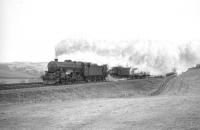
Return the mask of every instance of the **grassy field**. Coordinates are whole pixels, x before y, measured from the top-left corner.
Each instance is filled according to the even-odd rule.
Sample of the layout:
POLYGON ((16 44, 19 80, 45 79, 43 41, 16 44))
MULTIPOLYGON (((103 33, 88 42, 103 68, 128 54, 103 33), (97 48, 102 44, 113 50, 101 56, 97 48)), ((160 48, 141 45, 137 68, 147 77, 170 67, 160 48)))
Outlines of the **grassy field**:
POLYGON ((94 83, 80 84, 72 85, 52 86, 37 88, 15 89, 17 90, 4 90, 0 91, 0 103, 17 103, 20 101, 21 103, 34 102, 47 102, 57 100, 65 101, 66 100, 73 100, 101 98, 119 98, 117 97, 123 98, 136 97, 147 96, 152 92, 158 88, 160 83, 163 79, 151 79, 145 80, 147 79, 142 79, 140 80, 129 80, 127 81, 125 80, 113 82, 94 83))
POLYGON ((98 83, 94 83, 60 86, 52 86, 40 88, 31 88, 11 90, 4 90, 0 91, 0 129, 20 129, 18 130, 27 129, 58 129, 63 130, 67 129, 72 130, 100 130, 122 130, 120 129, 146 130, 196 130, 200 129, 200 90, 199 88, 200 84, 199 80, 200 70, 191 70, 166 82, 166 79, 157 79, 127 80, 98 83), (152 96, 150 95, 159 89, 159 94, 152 96), (165 82, 163 86, 161 85, 165 82))

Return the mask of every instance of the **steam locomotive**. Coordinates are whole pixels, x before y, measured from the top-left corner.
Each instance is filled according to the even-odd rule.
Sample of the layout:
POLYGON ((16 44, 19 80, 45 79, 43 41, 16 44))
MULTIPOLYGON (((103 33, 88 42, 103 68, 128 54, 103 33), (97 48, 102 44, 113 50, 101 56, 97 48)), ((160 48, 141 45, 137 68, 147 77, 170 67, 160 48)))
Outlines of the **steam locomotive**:
POLYGON ((89 82, 104 81, 107 75, 108 68, 107 65, 104 65, 100 66, 96 64, 85 62, 79 62, 68 60, 63 61, 65 62, 59 62, 58 59, 55 59, 55 61, 52 61, 48 63, 47 68, 48 66, 48 71, 46 71, 43 77, 43 83, 46 84, 70 84, 75 82, 84 81, 89 82))
POLYGON ((115 67, 114 67, 109 70, 109 74, 114 77, 121 78, 129 78, 130 76, 130 68, 129 67, 125 67, 117 66, 115 67))
POLYGON ((122 78, 135 79, 141 79, 146 78, 150 76, 151 75, 145 72, 143 72, 135 73, 134 70, 138 69, 136 68, 132 68, 132 71, 131 68, 127 67, 115 66, 117 67, 114 67, 109 70, 109 74, 114 77, 118 78, 122 78))

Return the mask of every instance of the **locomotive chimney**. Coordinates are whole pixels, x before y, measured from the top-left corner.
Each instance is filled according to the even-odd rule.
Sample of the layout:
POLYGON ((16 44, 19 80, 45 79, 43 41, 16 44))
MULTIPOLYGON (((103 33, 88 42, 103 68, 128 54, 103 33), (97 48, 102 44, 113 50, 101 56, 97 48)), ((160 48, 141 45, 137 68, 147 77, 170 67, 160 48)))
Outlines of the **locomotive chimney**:
POLYGON ((55 57, 54 61, 57 62, 58 62, 58 57, 56 53, 56 48, 55 50, 55 57))
POLYGON ((53 59, 56 61, 54 62, 58 62, 58 58, 53 59))

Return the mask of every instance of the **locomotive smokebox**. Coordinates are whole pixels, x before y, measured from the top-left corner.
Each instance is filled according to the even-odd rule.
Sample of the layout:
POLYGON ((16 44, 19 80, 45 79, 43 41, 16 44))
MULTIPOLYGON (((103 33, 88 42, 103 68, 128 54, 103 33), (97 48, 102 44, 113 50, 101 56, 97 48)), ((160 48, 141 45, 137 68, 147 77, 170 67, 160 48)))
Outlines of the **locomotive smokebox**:
POLYGON ((48 71, 50 72, 54 72, 58 70, 58 62, 54 61, 52 61, 48 63, 47 68, 48 66, 48 71))
POLYGON ((58 62, 58 58, 53 59, 56 61, 54 62, 58 62))

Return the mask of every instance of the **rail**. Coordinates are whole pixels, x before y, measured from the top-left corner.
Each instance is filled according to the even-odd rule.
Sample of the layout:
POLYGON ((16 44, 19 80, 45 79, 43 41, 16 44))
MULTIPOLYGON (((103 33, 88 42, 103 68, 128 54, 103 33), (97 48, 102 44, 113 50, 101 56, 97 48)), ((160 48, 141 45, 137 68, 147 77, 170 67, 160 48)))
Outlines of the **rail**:
POLYGON ((159 88, 155 91, 151 93, 151 96, 155 96, 158 95, 166 89, 167 85, 168 82, 175 77, 176 77, 176 75, 173 75, 166 77, 166 79, 161 83, 159 88))

